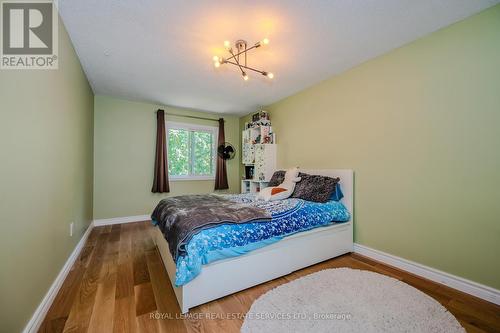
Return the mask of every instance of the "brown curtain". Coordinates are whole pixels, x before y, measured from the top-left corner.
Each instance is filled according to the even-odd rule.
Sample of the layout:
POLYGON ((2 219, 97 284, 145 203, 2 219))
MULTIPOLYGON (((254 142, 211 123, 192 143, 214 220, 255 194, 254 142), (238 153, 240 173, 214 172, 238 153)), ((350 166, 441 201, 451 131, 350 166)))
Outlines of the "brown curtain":
POLYGON ((165 117, 164 110, 157 110, 157 128, 156 147, 156 151, 154 171, 154 180, 152 188, 152 193, 165 193, 169 192, 168 167, 166 144, 165 117))
MULTIPOLYGON (((228 184, 226 166, 226 162, 224 159, 217 155, 217 159, 215 179, 215 190, 219 190, 228 189, 228 184)), ((224 120, 225 119, 221 118, 217 121, 219 122, 218 139, 217 148, 225 142, 224 124, 224 120)))

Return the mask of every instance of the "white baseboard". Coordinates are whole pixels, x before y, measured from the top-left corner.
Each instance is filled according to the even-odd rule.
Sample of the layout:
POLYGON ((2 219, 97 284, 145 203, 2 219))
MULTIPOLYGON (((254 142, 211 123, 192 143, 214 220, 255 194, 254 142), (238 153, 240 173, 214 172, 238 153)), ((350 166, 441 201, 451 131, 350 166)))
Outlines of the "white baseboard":
POLYGON ((136 216, 120 217, 115 218, 101 219, 95 220, 93 221, 94 227, 101 226, 117 224, 128 223, 134 222, 151 220, 151 219, 150 215, 140 215, 136 216))
POLYGON ((25 327, 22 333, 34 333, 38 331, 43 321, 55 298, 68 274, 84 246, 93 227, 93 223, 92 221, 74 249, 59 273, 29 321, 25 327))
POLYGON ((399 257, 359 244, 354 244, 354 252, 384 263, 401 269, 430 280, 450 287, 475 296, 493 303, 500 305, 500 290, 477 283, 473 281, 450 274, 403 258, 399 257))

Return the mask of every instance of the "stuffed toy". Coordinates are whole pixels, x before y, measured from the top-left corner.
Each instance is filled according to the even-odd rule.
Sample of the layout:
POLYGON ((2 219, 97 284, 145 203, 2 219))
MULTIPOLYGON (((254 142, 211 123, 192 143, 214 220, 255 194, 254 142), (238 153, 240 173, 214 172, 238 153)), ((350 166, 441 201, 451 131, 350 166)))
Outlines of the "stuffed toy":
POLYGON ((298 167, 286 170, 284 181, 277 186, 273 187, 267 187, 263 189, 258 193, 257 198, 259 200, 272 201, 285 199, 291 196, 295 188, 295 184, 302 179, 298 177, 299 171, 298 167))

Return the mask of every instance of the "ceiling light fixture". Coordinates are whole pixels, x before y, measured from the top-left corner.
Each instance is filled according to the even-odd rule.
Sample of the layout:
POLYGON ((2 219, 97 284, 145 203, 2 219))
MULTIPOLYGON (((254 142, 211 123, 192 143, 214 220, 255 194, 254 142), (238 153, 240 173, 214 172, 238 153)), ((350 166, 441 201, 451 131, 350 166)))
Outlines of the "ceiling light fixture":
POLYGON ((217 68, 221 66, 221 64, 229 64, 238 67, 244 80, 247 81, 249 78, 245 70, 249 70, 260 74, 265 76, 270 79, 274 79, 274 74, 270 72, 264 71, 259 70, 248 66, 247 61, 247 52, 253 49, 258 48, 262 46, 266 46, 270 43, 268 38, 264 38, 263 40, 256 43, 252 47, 247 47, 247 42, 243 40, 239 40, 235 41, 234 50, 229 41, 224 41, 224 46, 231 56, 227 58, 223 58, 218 56, 213 56, 214 66, 217 68))

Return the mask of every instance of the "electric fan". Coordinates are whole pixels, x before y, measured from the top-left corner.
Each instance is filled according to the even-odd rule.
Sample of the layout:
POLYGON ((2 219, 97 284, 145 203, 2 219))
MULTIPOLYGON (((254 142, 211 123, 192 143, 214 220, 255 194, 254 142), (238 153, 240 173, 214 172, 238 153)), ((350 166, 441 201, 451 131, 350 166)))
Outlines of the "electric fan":
POLYGON ((233 146, 233 145, 228 142, 224 142, 224 143, 218 146, 217 150, 218 156, 225 160, 229 160, 234 158, 236 151, 236 150, 233 146))

